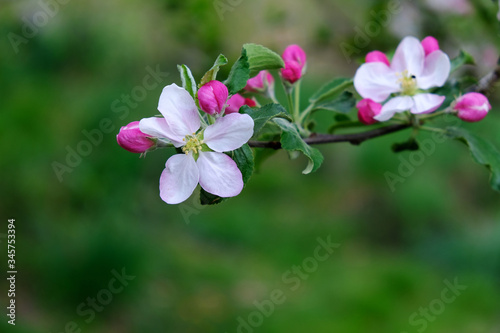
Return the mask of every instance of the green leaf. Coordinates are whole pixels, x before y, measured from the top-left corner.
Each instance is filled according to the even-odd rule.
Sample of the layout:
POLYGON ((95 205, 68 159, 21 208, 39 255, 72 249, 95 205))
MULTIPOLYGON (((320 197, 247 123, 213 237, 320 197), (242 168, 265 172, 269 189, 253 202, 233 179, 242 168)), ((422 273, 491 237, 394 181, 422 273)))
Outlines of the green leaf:
POLYGON ((308 165, 304 171, 303 169, 303 174, 308 174, 317 170, 321 165, 324 159, 324 158, 320 151, 308 145, 301 137, 298 129, 295 124, 290 123, 288 120, 280 118, 276 118, 272 120, 282 129, 281 142, 282 148, 290 152, 297 151, 301 152, 308 157, 309 161, 308 165))
POLYGON ((408 141, 400 143, 394 143, 391 148, 392 148, 393 152, 397 153, 405 151, 415 151, 419 150, 419 145, 416 139, 411 137, 408 141))
POLYGON ((207 72, 205 74, 202 78, 202 79, 198 87, 199 88, 209 82, 213 80, 216 80, 217 74, 220 68, 221 67, 227 64, 228 62, 227 58, 222 54, 220 54, 216 60, 214 64, 211 69, 207 72))
POLYGON ((245 48, 243 48, 240 58, 237 61, 233 66, 226 81, 224 82, 228 89, 230 95, 236 94, 245 87, 250 77, 250 70, 248 58, 245 48))
POLYGON ((201 187, 200 194, 200 201, 201 205, 214 205, 219 204, 227 200, 229 198, 222 198, 218 196, 212 194, 206 191, 202 188, 201 187))
POLYGON ((260 71, 264 70, 268 70, 277 69, 285 67, 284 62, 280 55, 269 49, 261 45, 253 44, 250 43, 243 46, 247 53, 249 63, 250 67, 250 77, 257 75, 260 71))
POLYGON ((464 65, 474 65, 475 61, 473 57, 468 53, 464 51, 460 51, 459 55, 453 59, 451 61, 451 68, 450 73, 452 73, 464 65))
POLYGON ((490 184, 493 189, 500 192, 500 153, 492 143, 474 134, 473 134, 462 128, 451 127, 446 129, 448 134, 451 138, 456 139, 466 144, 469 148, 473 157, 476 162, 487 167, 491 171, 490 184))
POLYGON ((337 78, 326 84, 317 91, 309 100, 311 104, 317 104, 321 102, 332 98, 339 94, 349 87, 353 84, 352 78, 337 78))
POLYGON ((287 112, 281 105, 277 104, 268 104, 258 109, 254 109, 247 106, 243 106, 241 110, 242 113, 250 115, 254 121, 254 135, 258 134, 267 122, 276 117, 280 117, 290 119, 287 112))
POLYGON ((177 67, 180 73, 182 84, 184 89, 189 92, 190 95, 194 98, 195 98, 197 91, 196 82, 192 74, 190 69, 186 65, 182 64, 184 65, 178 65, 177 67))
POLYGON ((231 153, 233 161, 234 160, 242 174, 244 184, 246 184, 251 177, 254 171, 254 157, 252 149, 250 148, 248 144, 244 145, 231 153))
POLYGON ((315 104, 314 109, 316 110, 320 109, 325 110, 341 113, 348 113, 353 109, 356 104, 356 100, 352 93, 345 91, 339 96, 331 101, 324 101, 320 103, 315 104))

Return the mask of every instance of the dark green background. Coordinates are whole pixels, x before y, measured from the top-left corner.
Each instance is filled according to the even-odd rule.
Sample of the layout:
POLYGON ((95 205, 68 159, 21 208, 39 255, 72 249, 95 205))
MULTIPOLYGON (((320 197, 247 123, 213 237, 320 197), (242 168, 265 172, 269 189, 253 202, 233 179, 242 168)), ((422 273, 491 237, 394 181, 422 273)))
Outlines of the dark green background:
MULTIPOLYGON (((409 160, 410 153, 392 154, 390 144, 408 139, 409 131, 373 140, 356 147, 344 143, 320 147, 326 159, 321 169, 310 176, 301 175, 306 159, 291 160, 282 151, 268 159, 239 196, 215 207, 200 207, 194 197, 181 206, 169 206, 159 199, 158 179, 171 150, 154 151, 143 160, 116 145, 117 129, 129 122, 154 115, 162 86, 180 82, 176 65, 185 62, 199 79, 221 52, 234 62, 245 42, 261 43, 280 53, 290 43, 300 44, 308 53, 308 74, 303 81, 304 99, 332 77, 353 75, 362 57, 372 49, 393 50, 405 33, 421 38, 431 34, 439 38, 442 48, 453 57, 462 48, 475 55, 479 66, 466 69, 467 75, 482 76, 493 68, 498 52, 497 6, 491 1, 475 1, 467 16, 430 10, 423 1, 403 2, 403 9, 389 16, 388 24, 361 46, 356 31, 364 31, 374 15, 387 7, 384 1, 282 1, 244 0, 220 17, 211 0, 153 0, 69 1, 15 53, 8 37, 11 32, 22 36, 23 22, 42 10, 38 1, 3 1, 0 5, 0 207, 3 237, 7 232, 7 218, 16 218, 17 326, 6 325, 7 317, 2 313, 1 330, 8 332, 62 332, 71 320, 84 332, 237 332, 239 316, 246 319, 256 309, 253 303, 267 300, 274 289, 284 290, 286 299, 254 332, 415 332, 424 326, 412 326, 408 317, 442 296, 446 280, 457 280, 468 288, 426 327, 426 332, 487 333, 500 331, 500 228, 499 195, 488 187, 488 171, 473 162, 465 146, 453 141, 437 144, 436 150, 392 193, 384 177, 386 171, 397 173, 402 159, 409 160), (284 273, 313 255, 318 239, 329 237, 341 246, 293 291, 281 278, 284 273), (99 129, 101 120, 108 118, 114 127, 60 182, 53 169, 53 162, 65 163, 68 147, 75 150, 86 138, 83 132, 99 129), (99 294, 122 268, 135 278, 88 323, 77 311, 79 304, 99 294), (113 112, 113 102, 142 84, 148 66, 171 74, 126 114, 113 112), (358 47, 350 63, 344 56, 340 46, 342 42, 358 47)), ((493 110, 482 123, 462 125, 485 136, 500 147, 498 100, 492 97, 493 110)), ((8 300, 6 280, 2 279, 0 297, 3 310, 8 300)), ((330 113, 318 114, 322 127, 333 118, 330 113)), ((6 263, 6 239, 1 237, 2 261, 6 263)), ((224 67, 220 74, 223 79, 229 70, 224 67)))

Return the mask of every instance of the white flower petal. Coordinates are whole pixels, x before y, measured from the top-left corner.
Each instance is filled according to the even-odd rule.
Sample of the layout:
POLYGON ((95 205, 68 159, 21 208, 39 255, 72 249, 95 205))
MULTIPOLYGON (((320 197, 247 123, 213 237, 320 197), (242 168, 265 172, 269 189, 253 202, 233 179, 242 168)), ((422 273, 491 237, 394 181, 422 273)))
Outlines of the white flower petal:
POLYGON ((403 71, 407 70, 409 75, 414 75, 418 77, 422 73, 424 66, 425 53, 420 41, 414 37, 405 37, 400 43, 396 51, 391 63, 391 68, 396 72, 402 73, 403 71))
POLYGON ((425 60, 424 67, 423 71, 421 75, 417 77, 417 83, 419 88, 424 90, 428 89, 432 87, 442 87, 448 78, 450 73, 451 65, 449 57, 443 52, 438 50, 428 55, 425 60))
POLYGON ((174 204, 181 203, 191 196, 199 181, 199 172, 198 167, 192 155, 180 154, 176 154, 169 158, 166 163, 166 167, 162 173, 160 180, 160 196, 165 203, 174 204))
POLYGON ((428 113, 433 112, 441 106, 445 99, 445 97, 434 94, 420 94, 413 96, 414 104, 411 110, 411 113, 415 114, 428 113))
POLYGON ((397 77, 394 71, 389 68, 386 64, 380 62, 364 63, 357 71, 354 77, 354 86, 358 93, 364 98, 369 98, 376 102, 380 103, 387 99, 390 94, 400 91, 400 85, 397 77))
POLYGON ((239 148, 249 140, 253 136, 254 122, 253 120, 249 115, 236 113, 233 113, 217 119, 214 124, 207 127, 204 133, 204 141, 208 147, 217 152, 222 152, 231 151, 239 148))
POLYGON ((383 106, 381 111, 378 115, 373 118, 379 121, 386 121, 393 117, 395 113, 403 112, 409 110, 413 107, 414 103, 411 97, 407 96, 396 97, 391 99, 383 106))
POLYGON ((172 142, 175 147, 179 147, 184 144, 182 141, 183 137, 180 137, 174 134, 170 129, 167 123, 164 118, 154 117, 149 118, 145 118, 141 120, 140 119, 139 128, 143 133, 159 138, 166 138, 172 142))
POLYGON ((214 152, 201 152, 197 162, 200 174, 200 178, 199 182, 202 188, 208 192, 221 197, 232 197, 238 195, 243 188, 243 184, 242 175, 235 162, 228 156, 222 153, 214 152))
POLYGON ((191 135, 197 131, 200 127, 200 122, 198 110, 194 100, 188 92, 175 84, 171 84, 163 89, 159 102, 158 109, 165 118, 172 132, 177 136, 185 137, 187 135, 191 135))

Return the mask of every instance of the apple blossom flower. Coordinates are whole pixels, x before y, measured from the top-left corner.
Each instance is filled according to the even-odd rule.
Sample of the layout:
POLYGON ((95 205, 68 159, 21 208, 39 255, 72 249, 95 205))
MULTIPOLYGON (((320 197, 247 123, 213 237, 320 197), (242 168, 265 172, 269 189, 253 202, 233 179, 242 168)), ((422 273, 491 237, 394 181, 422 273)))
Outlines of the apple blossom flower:
POLYGON ((198 91, 198 99, 200 107, 203 111, 211 115, 220 114, 223 110, 226 102, 228 98, 228 90, 226 86, 221 82, 216 80, 212 80, 201 87, 198 91))
POLYGON ((254 121, 250 116, 242 114, 230 114, 216 119, 214 124, 200 130, 201 124, 198 110, 192 96, 184 89, 172 84, 164 88, 159 101, 158 109, 165 118, 154 117, 142 119, 139 125, 142 132, 155 137, 168 139, 177 148, 181 148, 184 154, 175 154, 168 159, 160 179, 160 198, 171 205, 186 201, 199 183, 203 189, 212 194, 222 197, 232 197, 238 195, 243 187, 242 175, 236 164, 225 152, 232 151, 239 148, 248 141, 253 134, 254 121))
POLYGON ((413 37, 405 37, 399 45, 389 66, 383 62, 372 62, 363 64, 357 71, 354 78, 354 85, 359 94, 364 98, 368 98, 378 103, 384 103, 380 113, 373 118, 378 121, 385 121, 391 118, 394 114, 409 110, 414 114, 430 113, 440 108, 446 97, 426 92, 430 88, 443 86, 449 76, 451 65, 449 58, 443 51, 437 50, 425 56, 424 48, 419 40, 413 37))
POLYGON ((373 124, 377 122, 373 117, 379 114, 382 108, 381 104, 377 103, 370 99, 363 99, 357 103, 356 107, 358 108, 358 120, 364 124, 369 125, 373 124))
POLYGON ((258 105, 254 99, 246 98, 239 94, 234 94, 227 102, 227 106, 225 110, 225 114, 227 114, 238 113, 240 108, 244 105, 249 105, 247 106, 254 107, 258 105))
POLYGON ((285 50, 282 56, 285 64, 285 67, 281 69, 281 75, 283 79, 286 83, 293 84, 299 80, 305 74, 307 66, 307 58, 306 54, 300 46, 296 45, 289 45, 285 50))
POLYGON ((139 121, 134 121, 122 127, 116 137, 118 143, 121 147, 130 152, 135 153, 144 153, 156 146, 155 140, 151 136, 144 133, 140 130, 139 125, 139 121))
POLYGON ((471 92, 459 97, 453 104, 453 109, 457 112, 457 116, 461 119, 468 122, 476 122, 482 120, 487 114, 491 108, 490 104, 487 97, 482 94, 474 92, 471 92))

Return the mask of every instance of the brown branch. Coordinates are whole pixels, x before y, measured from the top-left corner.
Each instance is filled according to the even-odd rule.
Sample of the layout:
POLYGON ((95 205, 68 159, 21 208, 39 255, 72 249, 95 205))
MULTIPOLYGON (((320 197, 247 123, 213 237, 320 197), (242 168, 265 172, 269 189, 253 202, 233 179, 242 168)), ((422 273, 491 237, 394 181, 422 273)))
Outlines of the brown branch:
MULTIPOLYGON (((318 144, 322 144, 340 142, 348 142, 355 145, 358 145, 367 140, 399 131, 411 127, 411 124, 397 124, 383 127, 360 133, 330 135, 328 134, 314 134, 304 140, 308 145, 318 144)), ((262 148, 281 149, 281 143, 278 141, 249 141, 249 147, 262 148)))

